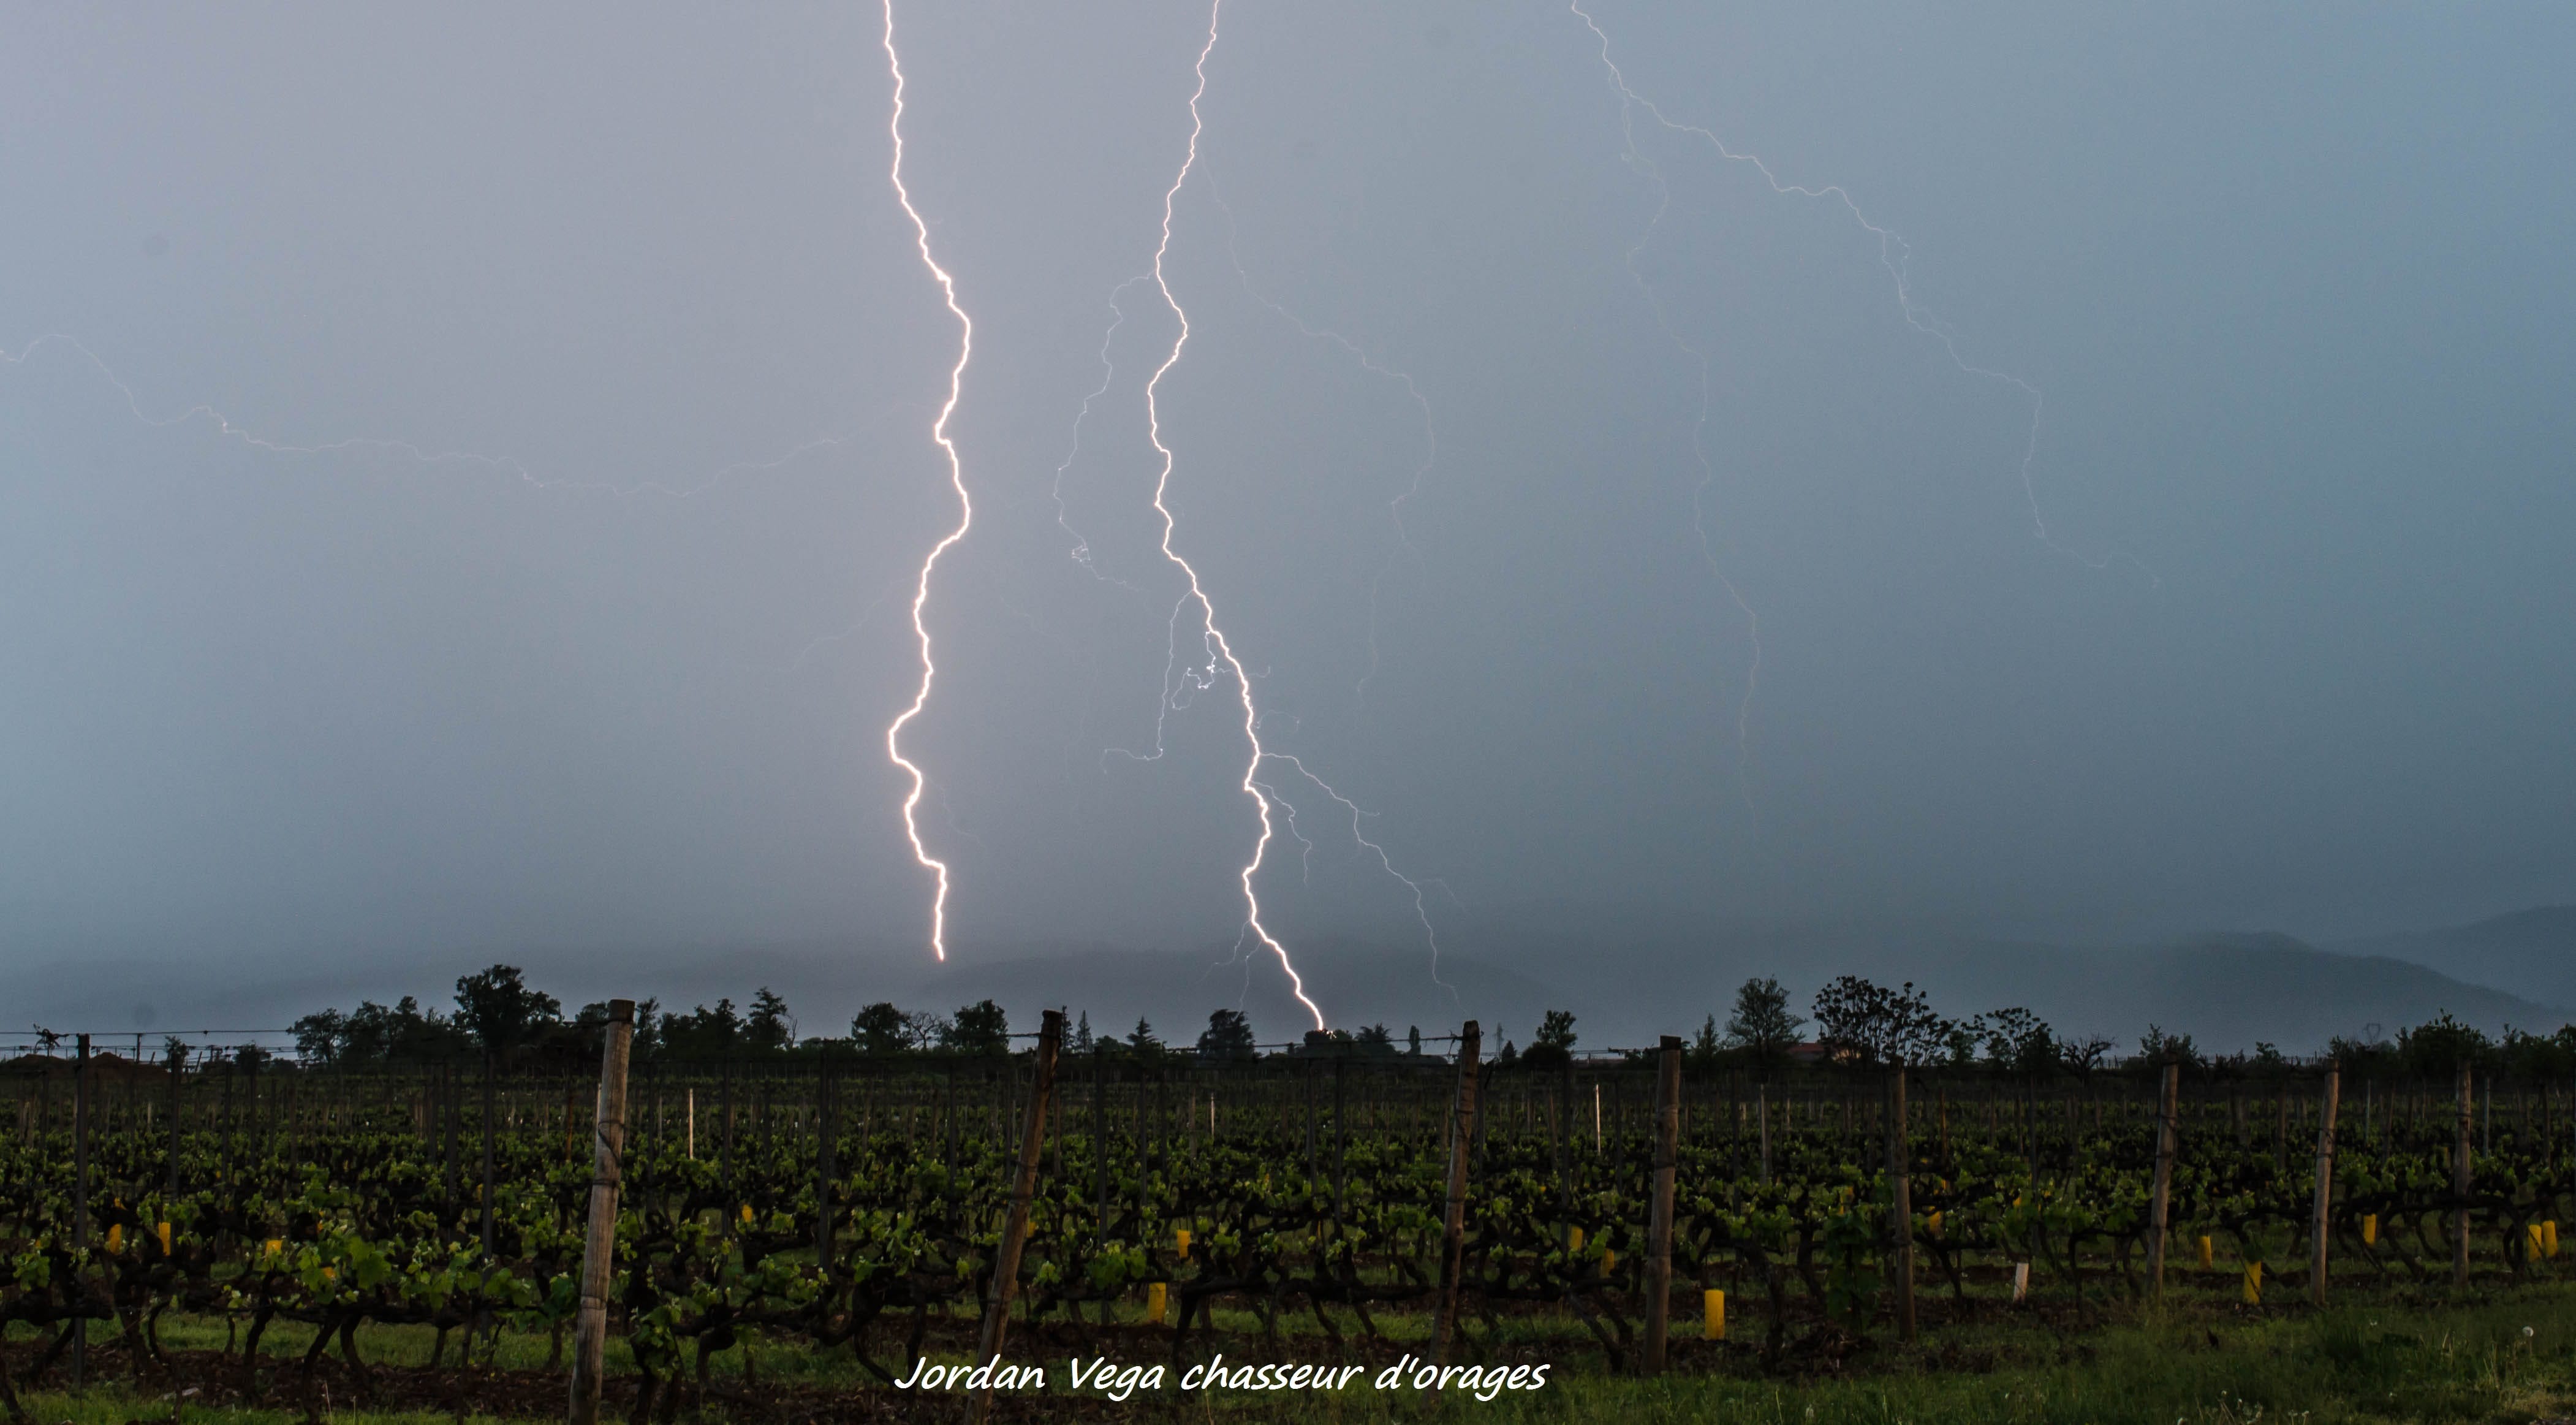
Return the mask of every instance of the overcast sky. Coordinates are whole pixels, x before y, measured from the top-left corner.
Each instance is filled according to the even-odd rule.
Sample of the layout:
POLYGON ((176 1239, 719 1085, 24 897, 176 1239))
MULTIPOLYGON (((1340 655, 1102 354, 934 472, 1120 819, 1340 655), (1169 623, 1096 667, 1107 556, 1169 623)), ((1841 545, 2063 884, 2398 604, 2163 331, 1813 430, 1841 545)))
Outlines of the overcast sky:
MULTIPOLYGON (((1356 824, 1457 928, 1536 902, 1758 920, 1883 915, 2109 940, 2228 925, 2340 936, 2576 898, 2576 429, 2567 7, 1594 5, 1629 88, 1795 188, 1624 101, 1583 18, 1561 5, 1227 0, 1164 268, 1192 336, 1158 391, 1177 533, 1251 679, 1265 745, 1332 783, 1362 818, 1278 759, 1262 775, 1295 810, 1258 882, 1279 934, 1415 944, 1411 893, 1352 839, 1356 824)), ((0 29, 0 823, 0 954, 311 945, 362 958, 461 945, 842 937, 925 957, 930 884, 905 845, 883 732, 919 676, 905 608, 921 557, 957 515, 930 432, 959 339, 888 184, 890 76, 873 6, 92 6, 19 8, 0 29)), ((1158 553, 1143 387, 1179 330, 1147 273, 1187 140, 1203 5, 997 6, 899 3, 908 183, 977 332, 953 432, 978 513, 930 589, 940 680, 906 744, 930 776, 923 835, 952 866, 955 954, 1057 939, 1191 947, 1233 939, 1254 824, 1231 683, 1160 705, 1182 575, 1158 553)))

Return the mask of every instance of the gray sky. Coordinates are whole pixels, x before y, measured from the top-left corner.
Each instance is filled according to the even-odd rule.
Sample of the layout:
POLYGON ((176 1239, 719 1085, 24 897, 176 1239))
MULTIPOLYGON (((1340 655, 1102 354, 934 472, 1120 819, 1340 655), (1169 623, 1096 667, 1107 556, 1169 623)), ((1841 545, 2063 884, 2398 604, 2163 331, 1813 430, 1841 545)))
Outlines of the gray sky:
MULTIPOLYGON (((1916 328, 1875 239, 1837 199, 1796 196, 1637 110, 1633 160, 1597 40, 1561 5, 1228 3, 1165 268, 1193 335, 1159 392, 1178 532, 1253 680, 1266 742, 1330 781, 1458 935, 1527 901, 1745 919, 1892 916, 2106 940, 2221 925, 2351 935, 2576 898, 2576 606, 2567 89, 2576 18, 2563 7, 1594 6, 1631 87, 1794 185, 1837 185, 1901 242, 1916 328)), ((923 954, 930 884, 904 846, 882 730, 913 693, 909 581, 954 512, 929 432, 957 341, 887 181, 890 83, 873 7, 89 7, 19 10, 1 31, 0 399, 0 954, 316 945, 362 958, 459 945, 853 937, 909 968, 923 954)), ((1179 575, 1157 553, 1142 386, 1177 329, 1145 273, 1184 144, 1204 7, 900 5, 909 184, 978 332, 954 428, 978 518, 932 587, 941 681, 906 745, 931 776, 924 835, 953 868, 957 954, 1054 939, 1197 947, 1233 938, 1252 824, 1232 686, 1156 714, 1179 575)), ((1300 813, 1260 883, 1277 932, 1416 944, 1410 895, 1352 840, 1353 815, 1276 761, 1264 773, 1300 813)))

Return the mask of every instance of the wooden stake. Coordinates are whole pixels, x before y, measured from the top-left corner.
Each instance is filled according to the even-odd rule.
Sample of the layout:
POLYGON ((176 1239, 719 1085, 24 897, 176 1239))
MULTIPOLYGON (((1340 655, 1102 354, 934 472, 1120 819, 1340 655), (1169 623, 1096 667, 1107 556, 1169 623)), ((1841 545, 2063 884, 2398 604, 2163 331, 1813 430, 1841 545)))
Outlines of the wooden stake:
POLYGON ((2161 1300, 2169 1227, 2170 1187, 2176 1148, 2179 1062, 2169 1062, 2165 1068, 2162 1086, 2152 1190, 2148 1247, 2148 1271, 2151 1298, 2161 1300))
POLYGON ((2332 1191, 2336 1125, 2339 1107, 2339 1068, 2330 1064, 2324 1076, 2316 1157, 2312 1226, 2311 1303, 2319 1307, 2326 1305, 2329 1250, 2329 1216, 2332 1191))
POLYGON ((574 1368, 570 1391, 569 1425, 596 1425, 602 1383, 606 1329, 606 1307, 613 1266, 626 1104, 626 1081, 633 1026, 633 1001, 618 998, 610 1003, 601 1079, 594 1119, 594 1169, 575 1328, 574 1368))
POLYGON ((1678 1036, 1662 1036, 1658 1057, 1656 1112, 1657 1134, 1652 1166, 1647 1312, 1643 1362, 1644 1374, 1659 1375, 1666 1368, 1672 1267, 1671 1259, 1677 1162, 1682 1041, 1678 1036))
POLYGON ((1905 1071, 1900 1067, 1892 1073, 1888 1086, 1888 1170, 1891 1188, 1890 1226, 1893 1252, 1893 1281, 1901 1338, 1910 1344, 1917 1337, 1914 1289, 1914 1243, 1911 1229, 1910 1162, 1907 1121, 1907 1088, 1905 1071))
POLYGON ((1463 1025, 1460 1041, 1455 1108, 1451 1118, 1440 1293, 1432 1352, 1434 1365, 1446 1365, 1457 1325, 1457 1309, 1463 1270, 1463 1228, 1469 1164, 1469 1148, 1476 1112, 1481 1040, 1479 1023, 1471 1019, 1463 1025))
POLYGON ((2459 1203, 2454 1213, 2454 1245, 2453 1282, 2455 1286, 2466 1287, 2470 1272, 2470 1210, 2466 1200, 2472 1187, 2473 1071, 2469 1062, 2464 1059, 2458 1064, 2456 1079, 2457 1113, 2453 1171, 2453 1191, 2459 1203))
MULTIPOLYGON (((1002 1352, 1044 1146, 1047 1106, 1053 1089, 1063 1025, 1062 1012, 1051 1009, 1044 1012, 1037 1050, 1034 1078, 1019 1142, 1019 1161, 987 1299, 977 1355, 978 1363, 988 1363, 1002 1352)), ((988 1417, 992 1399, 989 1385, 978 1397, 974 1413, 978 1422, 988 1417)))

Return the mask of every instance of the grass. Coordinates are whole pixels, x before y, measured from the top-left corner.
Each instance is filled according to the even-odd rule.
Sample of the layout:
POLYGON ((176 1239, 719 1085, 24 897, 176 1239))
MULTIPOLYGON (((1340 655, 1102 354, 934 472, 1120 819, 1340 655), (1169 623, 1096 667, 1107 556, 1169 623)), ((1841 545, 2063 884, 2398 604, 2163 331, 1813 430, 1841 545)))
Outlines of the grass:
MULTIPOLYGON (((1484 1425, 1698 1422, 1761 1425, 2244 1425, 2256 1422, 2522 1425, 2576 1413, 2576 1295, 2557 1285, 2493 1289, 2468 1302, 2393 1294, 2315 1314, 2296 1309, 2242 1311, 2199 1300, 2081 1330, 2022 1318, 1942 1327, 1920 1348, 1901 1348, 1880 1332, 1871 1345, 1816 1363, 1807 1379, 1760 1378, 1745 1355, 1691 1343, 1681 1357, 1691 1373, 1650 1381, 1602 1375, 1599 1353, 1566 1336, 1510 1330, 1492 1341, 1498 1359, 1558 1359, 1546 1390, 1495 1396, 1370 1389, 1376 1365, 1345 1393, 1292 1397, 1241 1392, 1140 1392, 1122 1405, 1068 1388, 1060 1351, 1048 1352, 1049 1390, 1002 1400, 1004 1420, 1246 1420, 1298 1425, 1471 1421, 1484 1425)), ((779 1344, 759 1348, 759 1384, 795 1393, 796 1404, 737 1418, 943 1419, 962 1412, 963 1398, 901 1396, 869 1383, 842 1352, 817 1353, 779 1344)), ((119 1425, 172 1418, 166 1386, 145 1391, 107 1381, 77 1395, 56 1388, 22 1395, 37 1425, 119 1425)), ((425 1328, 370 1327, 362 1337, 371 1364, 425 1364, 431 1335, 425 1328)), ((302 1425, 302 1407, 186 1408, 183 1425, 302 1425)), ((381 1412, 328 1407, 318 1412, 329 1425, 455 1425, 451 1411, 381 1412)), ((504 1335, 500 1366, 535 1373, 545 1364, 546 1339, 504 1335)), ((221 1346, 221 1324, 174 1322, 163 1333, 173 1348, 221 1346)), ((273 1334, 281 1379, 310 1336, 281 1329, 273 1334)), ((1318 1340, 1290 1338, 1286 1355, 1325 1360, 1318 1340)), ((550 1372, 521 1396, 533 1403, 558 1399, 550 1372)), ((717 1379, 738 1384, 739 1365, 727 1360, 717 1379)), ((1228 1359, 1262 1358, 1246 1341, 1228 1359)), ((726 1420, 728 1407, 713 1405, 703 1419, 726 1420)))

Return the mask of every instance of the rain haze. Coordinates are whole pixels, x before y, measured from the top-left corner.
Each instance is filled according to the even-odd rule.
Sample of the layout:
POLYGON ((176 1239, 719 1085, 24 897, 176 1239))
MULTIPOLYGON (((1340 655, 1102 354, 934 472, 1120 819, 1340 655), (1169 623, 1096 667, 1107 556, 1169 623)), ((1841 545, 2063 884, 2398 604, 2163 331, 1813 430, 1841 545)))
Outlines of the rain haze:
POLYGON ((1954 1013, 2014 1002, 2128 1038, 2149 1018, 2298 1047, 2437 1009, 2537 1025, 2575 1001, 2576 645, 2576 278, 2560 252, 2576 219, 2565 7, 1343 5, 1226 4, 1099 7, 895 4, 906 210, 897 197, 887 14, 876 7, 45 7, 0 20, 0 977, 17 1021, 106 1030, 273 1027, 321 1004, 419 994, 506 959, 565 996, 709 999, 773 982, 821 1034, 865 1001, 1039 1003, 1180 1022, 1241 1002, 1266 1041, 1305 1029, 1269 933, 1334 1025, 1488 1017, 1523 1037, 1543 1006, 1574 1004, 1596 1043, 1694 1029, 1745 974, 1920 980, 1954 1013), (943 967, 887 730, 922 686, 914 590, 961 510, 934 433, 961 343, 922 243, 974 324, 950 435, 974 515, 931 572, 921 616, 938 673, 900 748, 924 773, 919 839, 950 871, 943 967))

